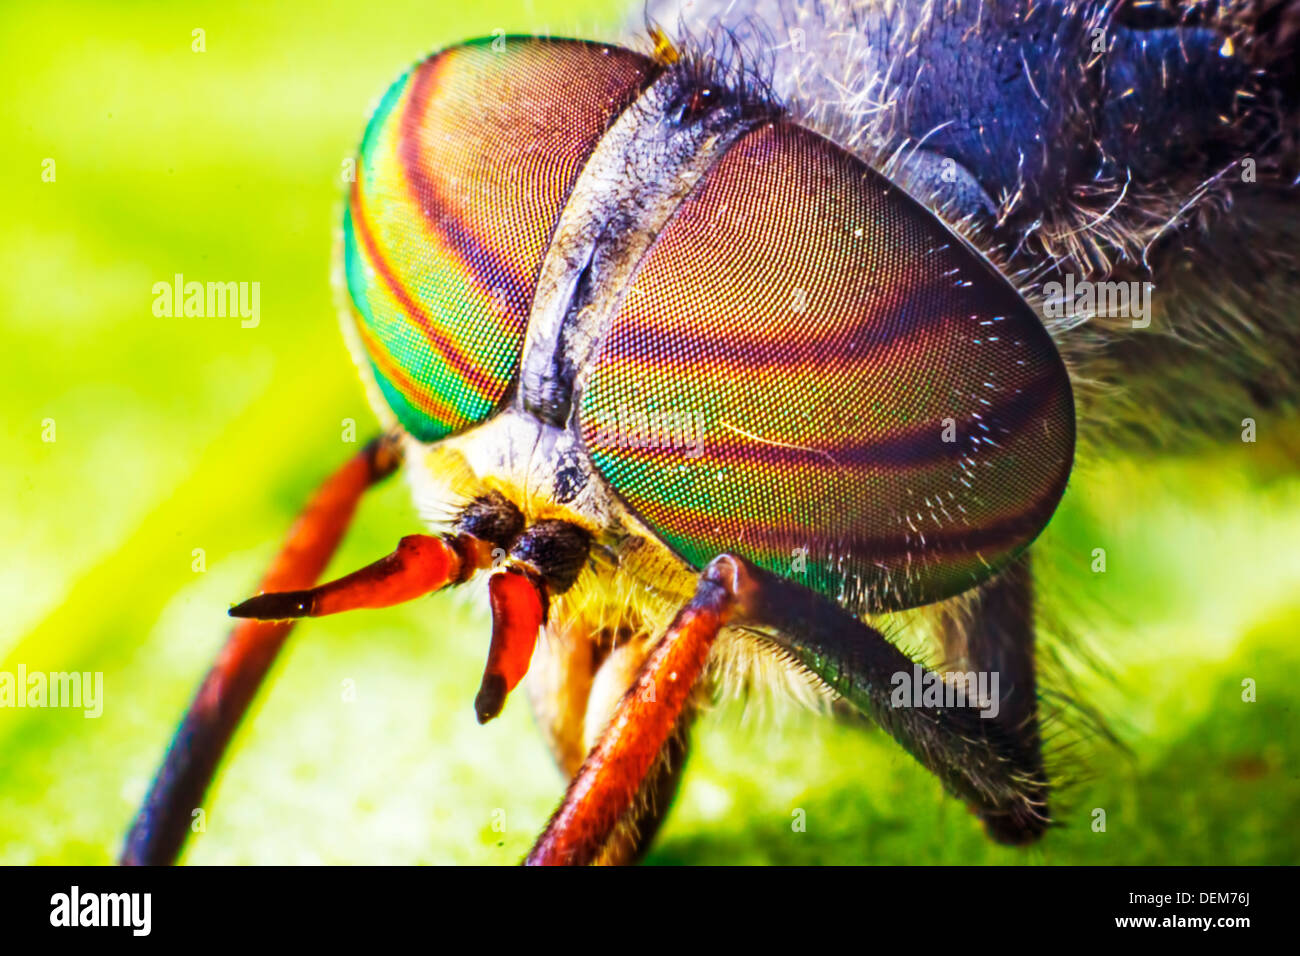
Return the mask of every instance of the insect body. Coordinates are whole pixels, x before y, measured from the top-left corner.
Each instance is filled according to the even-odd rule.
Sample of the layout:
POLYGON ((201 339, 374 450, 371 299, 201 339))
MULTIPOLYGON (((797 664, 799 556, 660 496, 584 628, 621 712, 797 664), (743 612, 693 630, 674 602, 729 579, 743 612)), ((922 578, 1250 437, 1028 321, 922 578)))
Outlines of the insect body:
POLYGON ((628 862, 645 849, 676 783, 691 718, 720 674, 791 674, 869 714, 981 816, 993 837, 1012 843, 1035 839, 1049 820, 1034 697, 1031 635, 1023 608, 1004 626, 971 626, 962 659, 974 668, 1005 671, 1003 707, 893 707, 893 678, 919 668, 871 623, 877 616, 942 601, 979 587, 989 606, 1012 607, 1027 588, 1018 558, 1051 517, 1069 476, 1075 444, 1074 401, 1067 371, 1039 317, 997 268, 923 206, 850 152, 788 117, 745 80, 659 45, 656 55, 576 40, 516 37, 458 45, 424 60, 387 91, 367 126, 345 215, 339 262, 349 298, 343 327, 386 434, 325 487, 286 545, 286 559, 233 615, 244 619, 184 723, 126 848, 130 863, 166 860, 178 849, 183 821, 292 618, 394 604, 487 571, 494 628, 476 710, 482 722, 496 716, 522 678, 554 756, 572 783, 528 861, 538 863, 628 862), (401 461, 431 533, 408 536, 391 556, 332 583, 312 585, 362 490, 401 461))
MULTIPOLYGON (((529 529, 554 521, 589 540, 587 582, 553 581, 542 556, 522 563, 541 577, 552 617, 588 621, 576 635, 561 623, 547 653, 575 656, 572 643, 603 645, 611 631, 652 636, 691 595, 695 575, 719 555, 733 554, 861 613, 924 604, 969 589, 1012 559, 1045 524, 1064 488, 1073 446, 1072 402, 1065 369, 1037 318, 995 270, 899 190, 833 144, 735 94, 689 117, 681 105, 698 100, 698 77, 627 51, 588 43, 519 39, 458 47, 423 62, 388 93, 367 134, 345 224, 345 263, 356 334, 386 409, 405 432, 420 511, 432 514, 474 501, 507 501, 529 529), (617 607, 630 590, 647 609, 617 607)), ((558 679, 537 694, 537 707, 570 774, 608 718, 613 700, 574 701, 576 684, 613 682, 621 696, 648 646, 615 657, 616 678, 560 665, 558 679)), ((845 662, 800 646, 793 652, 826 680, 845 662)))

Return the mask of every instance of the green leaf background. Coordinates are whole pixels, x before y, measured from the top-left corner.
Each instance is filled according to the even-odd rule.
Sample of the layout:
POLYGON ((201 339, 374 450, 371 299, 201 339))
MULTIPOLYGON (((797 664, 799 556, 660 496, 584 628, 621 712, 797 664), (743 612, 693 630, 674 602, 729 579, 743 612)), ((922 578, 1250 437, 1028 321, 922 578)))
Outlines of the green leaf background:
MULTIPOLYGON (((355 418, 362 438, 374 425, 339 335, 327 263, 341 208, 341 171, 375 99, 405 64, 439 45, 496 30, 615 37, 622 8, 600 1, 457 4, 453 3, 7 3, 0 16, 4 207, 0 223, 0 364, 5 450, 0 479, 0 670, 103 671, 106 703, 98 720, 72 710, 0 709, 0 863, 110 863, 183 707, 226 633, 228 604, 247 595, 304 497, 354 447, 341 443, 341 421, 355 418), (261 326, 242 330, 237 319, 157 319, 150 287, 178 273, 192 279, 261 282, 261 326), (206 53, 191 52, 193 29, 206 30, 206 53), (193 549, 205 550, 207 572, 191 571, 193 549), (44 159, 56 160, 56 182, 41 181, 44 159), (42 442, 43 420, 55 420, 56 442, 42 442)), ((1046 614, 1075 631, 1114 677, 1076 668, 1084 698, 1107 715, 1128 749, 1091 741, 1069 758, 1083 780, 1064 795, 1058 828, 1028 851, 992 846, 969 813, 879 732, 797 712, 724 704, 701 720, 678 801, 649 863, 1300 863, 1297 705, 1300 701, 1300 488, 1297 432, 1263 420, 1258 442, 1177 459, 1090 455, 1039 548, 1046 614), (1107 573, 1089 571, 1092 548, 1107 549, 1107 573), (1242 679, 1257 681, 1257 702, 1241 701, 1242 679), (1091 830, 1093 808, 1107 810, 1106 832, 1091 830), (806 811, 806 832, 792 830, 795 809, 806 811)), ((471 708, 488 642, 483 591, 472 588, 395 609, 314 621, 297 631, 235 743, 207 807, 207 829, 186 851, 188 863, 516 863, 563 790, 521 697, 488 727, 478 727, 471 708)), ((350 570, 386 552, 418 523, 399 479, 367 499, 333 570, 350 570)))

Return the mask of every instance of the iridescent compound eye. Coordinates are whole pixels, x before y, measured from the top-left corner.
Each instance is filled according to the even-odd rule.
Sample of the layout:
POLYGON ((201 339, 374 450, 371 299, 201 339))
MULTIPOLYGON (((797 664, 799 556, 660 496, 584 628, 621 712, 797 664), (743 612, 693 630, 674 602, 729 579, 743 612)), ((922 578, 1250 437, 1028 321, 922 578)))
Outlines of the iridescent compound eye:
POLYGON ((699 181, 644 257, 602 342, 578 402, 582 437, 598 468, 621 497, 666 542, 697 568, 728 550, 843 601, 871 610, 901 609, 959 594, 1006 564, 1038 534, 1055 510, 1070 471, 1074 444, 1074 402, 1066 370, 1039 318, 1000 274, 924 209, 846 151, 795 124, 767 123, 741 138, 699 181))
POLYGON ((344 222, 344 268, 359 333, 380 390, 402 426, 417 438, 430 442, 484 420, 504 400, 515 378, 539 267, 569 190, 605 129, 648 81, 651 62, 634 52, 586 42, 510 38, 484 40, 446 50, 421 63, 388 90, 367 128, 344 222))

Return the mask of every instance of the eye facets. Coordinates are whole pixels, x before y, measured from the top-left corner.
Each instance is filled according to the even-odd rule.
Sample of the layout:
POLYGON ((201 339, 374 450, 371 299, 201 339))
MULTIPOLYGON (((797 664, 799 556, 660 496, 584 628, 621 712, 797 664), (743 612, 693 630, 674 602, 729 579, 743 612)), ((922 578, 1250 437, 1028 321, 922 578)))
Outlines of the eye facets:
POLYGON ((360 337, 380 391, 404 428, 421 440, 433 441, 483 420, 501 403, 515 377, 537 275, 555 222, 572 185, 610 121, 642 87, 651 68, 648 60, 630 51, 577 41, 506 38, 453 47, 424 61, 391 88, 378 106, 364 139, 344 222, 344 269, 360 337))
POLYGON ((831 143, 792 123, 768 123, 741 139, 708 173, 651 247, 607 332, 580 401, 582 436, 601 474, 656 533, 697 566, 728 550, 825 592, 876 610, 907 607, 958 593, 990 575, 1032 540, 1051 515, 1064 488, 1073 455, 1073 403, 1064 366, 1036 316, 994 269, 886 180, 831 143), (663 422, 695 422, 689 444, 663 422))

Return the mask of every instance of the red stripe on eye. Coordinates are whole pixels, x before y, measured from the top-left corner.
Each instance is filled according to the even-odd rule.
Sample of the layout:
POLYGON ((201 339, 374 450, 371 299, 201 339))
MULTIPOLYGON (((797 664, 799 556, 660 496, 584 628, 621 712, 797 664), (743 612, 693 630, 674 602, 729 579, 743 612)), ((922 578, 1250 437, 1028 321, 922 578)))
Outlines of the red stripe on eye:
POLYGON ((440 400, 434 392, 411 379, 400 365, 391 360, 389 351, 373 336, 363 320, 358 315, 356 326, 370 357, 382 374, 407 400, 411 405, 438 422, 449 426, 466 422, 465 415, 450 405, 440 400))
MULTIPOLYGON (((1000 319, 986 288, 961 300, 953 295, 955 280, 949 273, 871 291, 871 297, 853 301, 836 292, 824 305, 814 297, 820 290, 810 289, 806 315, 754 307, 751 302, 771 292, 735 296, 730 289, 716 289, 698 274, 708 272, 705 264, 695 263, 691 279, 701 289, 720 294, 715 302, 688 291, 682 300, 666 307, 668 292, 685 280, 678 274, 651 274, 659 262, 653 259, 634 283, 614 331, 602 349, 602 361, 626 359, 649 361, 655 354, 642 343, 680 342, 680 350, 657 353, 669 359, 734 365, 742 369, 792 367, 815 361, 866 367, 874 363, 886 366, 895 352, 905 356, 909 350, 924 354, 919 342, 981 333, 980 318, 1000 319), (711 321, 702 321, 700 316, 714 316, 711 321)), ((1007 313, 1020 306, 1009 298, 1004 304, 1007 313)), ((849 285, 847 276, 838 282, 849 285)))
MULTIPOLYGON (((977 412, 952 416, 955 439, 944 441, 945 418, 935 418, 905 428, 889 423, 887 433, 866 441, 836 440, 834 430, 842 423, 824 413, 817 414, 817 435, 765 435, 772 440, 759 442, 733 429, 725 432, 718 422, 710 422, 712 434, 699 436, 702 460, 713 464, 760 465, 776 468, 807 467, 824 463, 824 467, 880 472, 920 468, 953 462, 981 452, 986 439, 1001 447, 1032 426, 1045 422, 1057 425, 1068 414, 1060 402, 1059 383, 1049 368, 1023 386, 998 392, 989 389, 986 399, 1001 399, 977 412)), ((595 415, 583 428, 588 447, 599 448, 613 457, 620 457, 618 447, 601 448, 598 437, 616 423, 595 415)), ((643 460, 679 461, 683 452, 670 444, 660 447, 648 447, 638 452, 643 460)), ((989 444, 988 454, 1003 454, 1003 448, 989 444)), ((845 389, 860 383, 845 381, 845 389)))
POLYGON ((361 239, 371 263, 403 310, 404 314, 416 323, 437 355, 471 387, 482 397, 494 401, 503 386, 466 360, 458 346, 436 327, 428 313, 407 291, 392 271, 370 230, 369 223, 362 205, 360 186, 362 177, 358 177, 351 187, 351 195, 354 230, 361 239))
POLYGON ((437 87, 436 74, 448 57, 443 54, 416 71, 408 101, 400 120, 400 134, 397 152, 410 188, 412 198, 431 230, 441 236, 449 253, 454 256, 482 293, 490 298, 501 295, 511 304, 528 303, 532 300, 533 280, 519 275, 506 258, 491 249, 462 218, 443 194, 439 184, 421 163, 423 148, 419 135, 428 104, 437 87))

